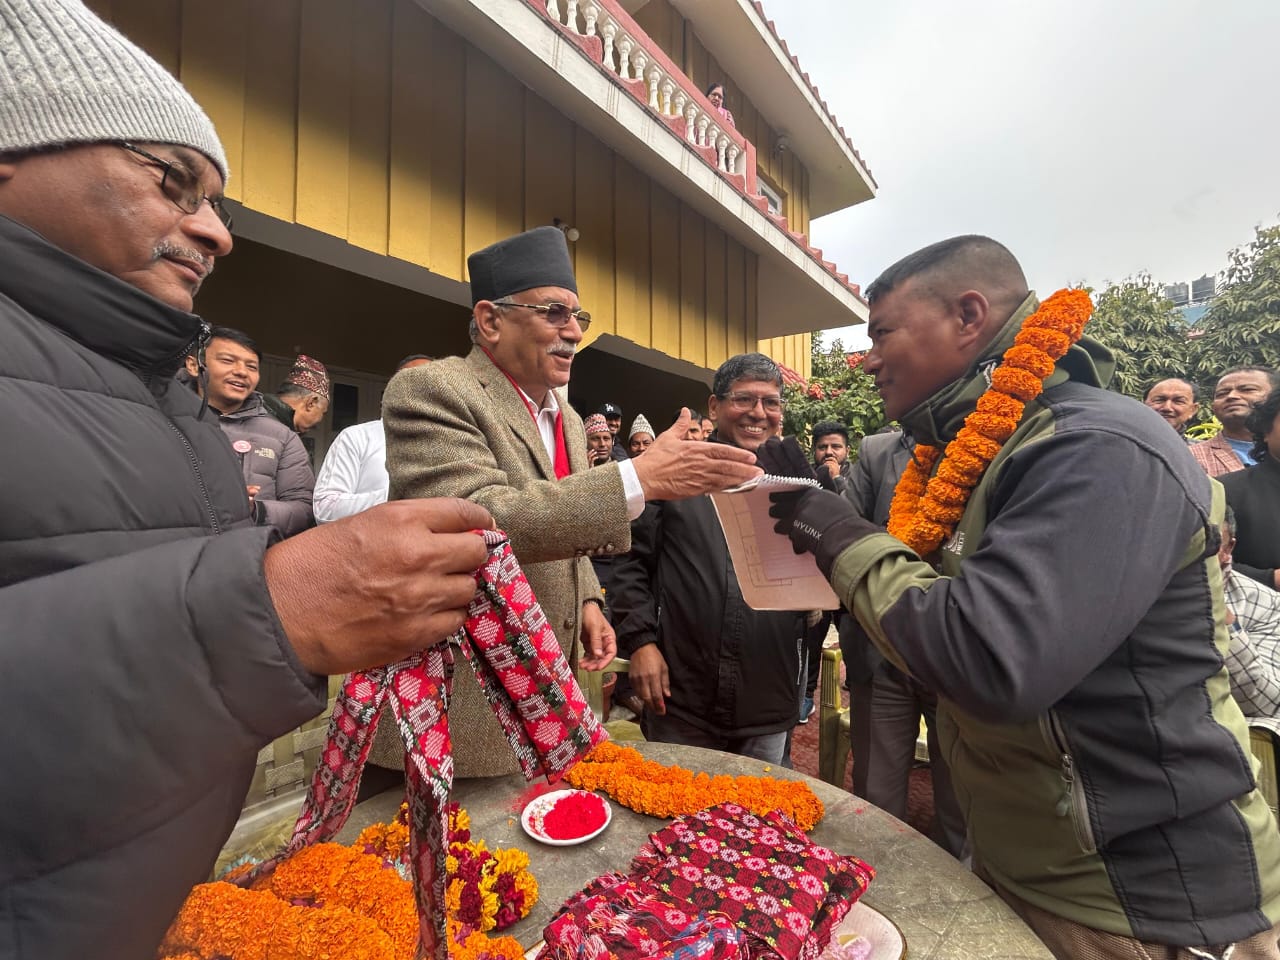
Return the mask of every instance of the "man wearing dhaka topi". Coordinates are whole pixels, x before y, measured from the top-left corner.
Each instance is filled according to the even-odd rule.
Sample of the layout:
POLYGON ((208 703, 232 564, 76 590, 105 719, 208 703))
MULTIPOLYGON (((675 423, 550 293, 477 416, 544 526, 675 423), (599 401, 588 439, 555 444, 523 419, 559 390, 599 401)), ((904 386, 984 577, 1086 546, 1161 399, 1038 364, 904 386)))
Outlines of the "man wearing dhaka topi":
MULTIPOLYGON (((624 552, 630 547, 630 520, 641 515, 646 499, 679 499, 725 488, 759 475, 752 453, 720 444, 684 441, 689 425, 689 412, 654 440, 642 457, 590 468, 583 423, 568 402, 566 391, 575 354, 592 319, 579 302, 577 284, 562 231, 546 225, 504 240, 471 255, 468 260, 473 306, 470 353, 398 373, 387 386, 383 406, 391 500, 452 495, 484 505, 503 529, 572 666, 600 671, 613 659, 617 640, 602 611, 603 599, 589 557, 624 552)), ((459 665, 449 714, 458 776, 491 776, 516 772, 515 759, 469 670, 459 665)), ((402 752, 383 729, 375 746, 376 762, 398 767, 402 752)))
MULTIPOLYGON (((892 265, 868 288, 870 349, 866 359, 890 419, 901 422, 918 444, 894 495, 887 532, 858 516, 846 500, 825 490, 776 497, 772 512, 797 549, 811 551, 841 598, 889 661, 937 693, 940 736, 969 833, 975 867, 1060 958, 1280 958, 1280 832, 1255 782, 1245 721, 1232 698, 1223 659, 1228 647, 1218 549, 1225 496, 1189 456, 1179 436, 1133 401, 1105 389, 1115 368, 1109 351, 1081 333, 1092 306, 1084 290, 1061 291, 1040 304, 1010 251, 986 237, 965 235, 929 246, 892 265)), ((804 455, 776 440, 757 454, 770 473, 804 455)))

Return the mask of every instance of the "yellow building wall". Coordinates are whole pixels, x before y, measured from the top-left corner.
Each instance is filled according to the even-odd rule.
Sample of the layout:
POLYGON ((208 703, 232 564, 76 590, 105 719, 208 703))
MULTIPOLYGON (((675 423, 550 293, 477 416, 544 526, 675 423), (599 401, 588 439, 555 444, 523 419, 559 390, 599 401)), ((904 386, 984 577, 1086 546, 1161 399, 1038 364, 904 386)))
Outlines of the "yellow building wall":
POLYGON ((812 346, 812 333, 807 333, 760 340, 758 348, 760 352, 764 353, 793 370, 806 380, 810 377, 812 370, 811 350, 812 346))
MULTIPOLYGON (((559 216, 580 229, 581 239, 572 247, 583 306, 594 314, 587 342, 608 332, 711 369, 730 355, 757 348, 757 257, 530 91, 483 53, 424 12, 413 0, 116 0, 89 0, 90 5, 177 73, 215 122, 233 168, 226 195, 265 215, 319 230, 369 251, 407 261, 449 278, 464 280, 466 253, 559 216)), ((747 107, 738 124, 760 122, 747 107)))

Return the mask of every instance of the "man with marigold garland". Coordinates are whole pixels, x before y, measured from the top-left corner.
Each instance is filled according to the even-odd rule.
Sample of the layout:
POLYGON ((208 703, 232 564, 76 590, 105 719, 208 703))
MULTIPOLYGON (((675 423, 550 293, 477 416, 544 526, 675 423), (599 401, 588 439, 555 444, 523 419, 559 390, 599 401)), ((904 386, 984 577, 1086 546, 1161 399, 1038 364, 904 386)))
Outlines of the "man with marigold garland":
MULTIPOLYGON (((1157 414, 1106 388, 1115 367, 1109 350, 1081 335, 1091 307, 1085 291, 1062 291, 1040 305, 1010 251, 986 237, 964 236, 934 244, 895 263, 869 288, 871 349, 866 359, 890 419, 900 421, 919 443, 895 495, 887 532, 858 516, 846 500, 825 490, 776 496, 772 511, 798 551, 810 550, 842 599, 889 661, 938 693, 940 734, 969 833, 976 868, 1059 957, 1280 957, 1280 832, 1254 781, 1245 722, 1231 695, 1223 660, 1228 645, 1217 551, 1225 499, 1157 414)), ((804 454, 774 441, 757 454, 767 472, 784 470, 804 454)))

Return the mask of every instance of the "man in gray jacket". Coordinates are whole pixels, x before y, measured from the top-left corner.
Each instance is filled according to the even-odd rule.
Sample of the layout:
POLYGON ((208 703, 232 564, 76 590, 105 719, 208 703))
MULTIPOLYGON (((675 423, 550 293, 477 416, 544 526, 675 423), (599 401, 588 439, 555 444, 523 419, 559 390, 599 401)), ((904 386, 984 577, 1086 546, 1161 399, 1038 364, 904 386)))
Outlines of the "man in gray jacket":
POLYGON ((261 351, 246 333, 229 327, 213 327, 206 345, 185 359, 187 373, 196 379, 201 393, 219 416, 220 424, 239 460, 256 524, 274 526, 287 538, 313 525, 312 501, 315 479, 305 447, 297 433, 274 416, 264 404, 263 395, 259 392, 261 351))
MULTIPOLYGON (((921 718, 925 719, 934 798, 935 820, 931 838, 958 859, 965 855, 965 825, 952 785, 950 772, 937 737, 937 696, 884 658, 855 618, 846 613, 838 622, 840 644, 850 696, 850 733, 853 761, 853 792, 901 819, 906 819, 909 779, 914 763, 921 718)), ((863 518, 885 527, 895 488, 912 454, 913 442, 900 428, 862 438, 844 495, 863 518)))
POLYGON ((238 816, 260 747, 318 713, 325 703, 325 675, 391 662, 442 639, 461 625, 485 548, 471 529, 492 523, 483 507, 450 499, 389 504, 280 542, 273 528, 252 526, 242 474, 229 444, 197 397, 173 379, 180 361, 208 327, 190 311, 201 282, 233 245, 222 195, 229 167, 213 126, 183 88, 156 63, 75 0, 0 0, 0 61, 0 424, 0 674, 7 679, 0 717, 0 956, 10 960, 133 960, 151 956, 191 886, 205 879, 238 816))

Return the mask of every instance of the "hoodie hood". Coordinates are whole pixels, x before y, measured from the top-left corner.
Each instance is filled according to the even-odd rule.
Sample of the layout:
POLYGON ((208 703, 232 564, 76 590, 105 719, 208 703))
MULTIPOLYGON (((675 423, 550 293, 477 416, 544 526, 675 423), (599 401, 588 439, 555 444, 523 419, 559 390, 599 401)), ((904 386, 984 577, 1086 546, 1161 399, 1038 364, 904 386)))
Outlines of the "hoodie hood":
MULTIPOLYGON (((956 437, 966 418, 976 407, 977 401, 990 385, 990 375, 1021 329, 1023 321, 1038 309, 1040 302, 1033 291, 1014 312, 997 335, 962 376, 941 389, 901 418, 901 424, 917 443, 933 446, 944 446, 956 437)), ((1085 335, 1058 362, 1054 371, 1045 382, 1046 389, 1068 381, 1104 388, 1110 384, 1115 372, 1115 362, 1111 350, 1085 335)), ((1038 401, 1027 405, 1028 412, 1038 401)))

